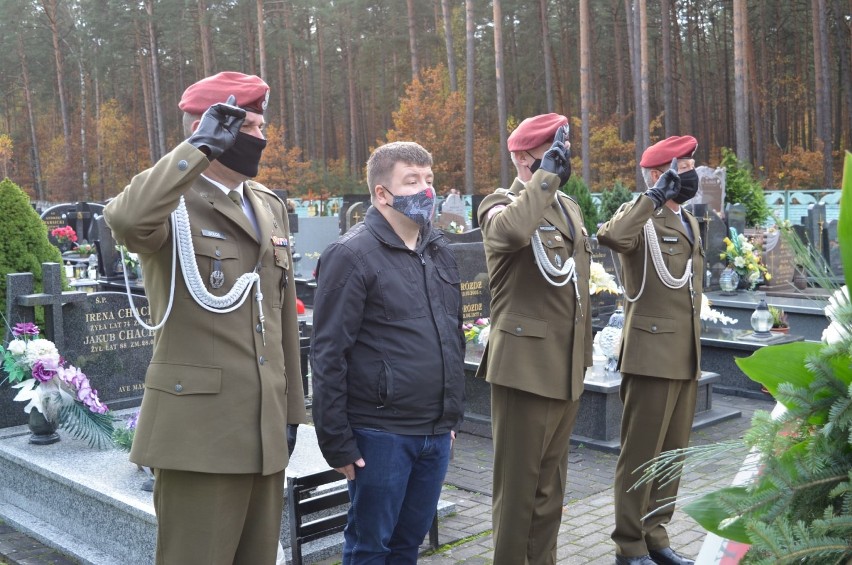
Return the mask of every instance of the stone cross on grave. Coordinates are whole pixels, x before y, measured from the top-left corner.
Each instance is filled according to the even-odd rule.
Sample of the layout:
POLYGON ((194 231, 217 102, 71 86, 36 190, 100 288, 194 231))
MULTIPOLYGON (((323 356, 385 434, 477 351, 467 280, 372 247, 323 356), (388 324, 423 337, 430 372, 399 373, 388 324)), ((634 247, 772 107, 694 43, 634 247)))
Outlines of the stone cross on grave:
POLYGON ((63 304, 78 302, 86 300, 87 293, 79 291, 62 291, 60 264, 56 263, 43 263, 43 293, 33 293, 34 287, 33 273, 17 273, 7 275, 7 303, 6 320, 9 326, 22 322, 35 322, 34 307, 39 306, 44 307, 45 317, 45 335, 50 340, 61 350, 65 344, 63 325, 63 304))

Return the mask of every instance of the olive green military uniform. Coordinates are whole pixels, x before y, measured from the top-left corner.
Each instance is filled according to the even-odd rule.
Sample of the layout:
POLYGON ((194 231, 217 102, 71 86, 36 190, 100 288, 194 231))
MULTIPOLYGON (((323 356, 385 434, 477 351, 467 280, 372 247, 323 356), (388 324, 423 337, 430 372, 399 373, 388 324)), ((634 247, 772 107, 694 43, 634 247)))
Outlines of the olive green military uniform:
MULTIPOLYGON (((169 499, 170 523, 164 525, 155 491, 160 529, 181 526, 182 522, 201 520, 196 532, 187 527, 179 548, 158 548, 158 563, 219 563, 218 553, 233 551, 245 527, 252 535, 243 535, 242 545, 274 535, 277 541, 283 493, 283 473, 288 461, 286 423, 303 423, 306 419, 300 369, 299 344, 288 218, 285 206, 269 189, 250 181, 244 182, 244 193, 255 213, 259 234, 239 205, 233 203, 222 190, 199 175, 209 166, 204 154, 185 141, 151 168, 135 176, 128 187, 105 207, 105 217, 116 239, 140 255, 152 321, 158 323, 168 307, 172 275, 172 225, 168 219, 183 194, 188 212, 195 260, 206 290, 219 297, 227 293, 240 275, 259 269, 263 303, 257 302, 254 286, 247 300, 230 314, 207 312, 189 295, 179 262, 175 275, 173 308, 165 326, 156 332, 152 359, 146 375, 141 411, 130 457, 133 462, 156 469, 171 493, 187 491, 185 499, 169 499), (223 492, 218 507, 197 493, 223 492), (213 520, 222 531, 204 531, 206 520, 213 520), (222 286, 213 283, 219 272, 225 277, 222 286), (260 325, 261 303, 265 322, 260 325), (169 554, 172 549, 187 554, 169 554)), ((235 563, 269 563, 268 555, 254 556, 251 548, 237 547, 235 563)), ((277 545, 257 544, 274 553, 277 545)))
MULTIPOLYGON (((495 454, 493 485, 494 564, 554 563, 567 470, 567 455, 571 431, 577 414, 585 370, 592 362, 592 338, 589 300, 590 245, 578 204, 557 190, 560 177, 539 169, 526 185, 517 179, 509 191, 501 189, 483 199, 478 211, 490 280, 492 328, 478 374, 492 384, 492 428, 495 454), (577 285, 552 286, 543 277, 535 263, 531 239, 538 232, 548 258, 557 268, 573 257, 577 274, 577 285)), ((558 283, 566 277, 554 277, 558 283)))
POLYGON ((700 311, 703 288, 704 253, 700 240, 698 224, 692 214, 681 207, 681 213, 690 226, 688 231, 679 216, 665 205, 656 211, 650 198, 641 196, 621 206, 612 218, 598 230, 598 241, 619 253, 626 296, 631 298, 642 292, 635 302, 627 302, 619 363, 622 376, 621 395, 624 405, 621 433, 621 452, 617 463, 614 489, 616 525, 612 537, 617 546, 617 553, 629 557, 640 556, 670 546, 664 525, 670 521, 679 484, 676 480, 665 486, 654 483, 629 491, 639 477, 633 470, 663 452, 688 446, 694 414, 698 380, 700 376, 700 311), (692 281, 675 290, 663 284, 649 255, 643 228, 648 218, 652 219, 663 260, 670 274, 679 279, 685 273, 688 259, 692 259, 692 281), (650 512, 655 512, 652 517, 641 519, 650 512))

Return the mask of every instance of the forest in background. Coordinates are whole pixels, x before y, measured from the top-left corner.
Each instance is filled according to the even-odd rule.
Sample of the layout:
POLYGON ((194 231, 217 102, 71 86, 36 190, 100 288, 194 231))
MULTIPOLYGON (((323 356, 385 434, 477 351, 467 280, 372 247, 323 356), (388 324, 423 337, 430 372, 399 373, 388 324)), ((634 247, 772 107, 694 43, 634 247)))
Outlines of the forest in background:
POLYGON ((103 200, 118 194, 134 174, 148 167, 183 139, 178 101, 187 85, 216 71, 235 70, 262 76, 272 88, 267 115, 269 140, 258 181, 306 197, 366 190, 362 169, 372 147, 393 139, 416 140, 433 153, 438 192, 484 193, 509 184, 515 175, 505 148, 506 136, 526 116, 552 111, 570 116, 573 170, 595 192, 620 183, 632 190, 641 182, 636 163, 644 147, 668 135, 692 134, 699 139, 696 164, 719 165, 722 148, 730 148, 768 189, 838 188, 842 150, 852 147, 852 0, 314 0, 0 0, 0 170, 38 201, 103 200))

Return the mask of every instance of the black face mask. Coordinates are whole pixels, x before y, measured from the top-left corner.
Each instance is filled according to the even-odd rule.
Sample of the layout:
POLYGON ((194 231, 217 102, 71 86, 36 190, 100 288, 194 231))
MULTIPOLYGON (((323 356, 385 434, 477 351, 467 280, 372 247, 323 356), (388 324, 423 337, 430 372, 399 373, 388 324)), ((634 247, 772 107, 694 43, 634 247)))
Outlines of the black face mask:
POLYGON ((254 178, 258 173, 260 157, 267 144, 266 140, 239 131, 237 135, 235 144, 229 149, 221 154, 217 160, 225 166, 233 170, 250 178, 254 178))
POLYGON ((678 204, 682 204, 693 198, 696 194, 698 189, 698 176, 696 171, 693 169, 680 174, 679 174, 681 185, 680 193, 672 200, 678 204))

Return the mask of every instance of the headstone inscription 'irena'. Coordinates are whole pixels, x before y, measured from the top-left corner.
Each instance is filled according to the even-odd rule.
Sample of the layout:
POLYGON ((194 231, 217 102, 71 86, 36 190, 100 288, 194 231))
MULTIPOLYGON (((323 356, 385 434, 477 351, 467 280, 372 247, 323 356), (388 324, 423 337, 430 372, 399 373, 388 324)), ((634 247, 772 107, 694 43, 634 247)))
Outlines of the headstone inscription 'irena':
MULTIPOLYGON (((44 263, 43 293, 33 293, 33 278, 31 272, 7 275, 7 319, 10 324, 35 321, 35 306, 44 308, 44 323, 42 329, 46 337, 55 343, 59 352, 67 361, 87 374, 93 387, 98 390, 100 399, 113 410, 137 406, 141 401, 145 373, 152 355, 153 333, 141 327, 134 318, 126 294, 109 292, 87 294, 83 292, 62 292, 61 287, 60 265, 56 263, 44 263)), ((0 390, 0 428, 27 423, 22 404, 12 400, 17 392, 4 385, 0 390)), ((145 296, 134 296, 134 301, 141 316, 147 321, 148 305, 145 296)))
MULTIPOLYGON (((101 292, 87 295, 87 300, 71 308, 64 318, 66 340, 63 354, 69 362, 78 367, 88 375, 94 388, 98 389, 100 397, 112 410, 136 406, 141 402, 145 374, 152 355, 154 332, 143 328, 134 317, 126 295, 118 292, 101 292)), ((134 295, 134 303, 142 319, 149 323, 147 298, 134 295)))

